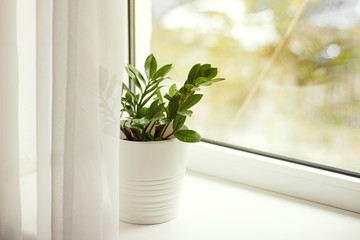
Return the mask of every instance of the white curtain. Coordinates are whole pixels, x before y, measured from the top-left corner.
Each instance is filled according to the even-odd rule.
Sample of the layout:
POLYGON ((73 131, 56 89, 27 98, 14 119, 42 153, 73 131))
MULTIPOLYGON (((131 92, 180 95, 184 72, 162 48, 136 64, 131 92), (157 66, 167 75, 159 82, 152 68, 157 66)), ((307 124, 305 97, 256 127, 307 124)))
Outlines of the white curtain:
POLYGON ((19 151, 18 106, 18 65, 16 21, 16 1, 6 1, 0 0, 0 45, 1 49, 0 54, 0 142, 0 239, 20 239, 21 234, 19 230, 21 226, 20 191, 19 180, 19 151))
POLYGON ((125 56, 126 24, 126 10, 125 1, 117 0, 0 0, 0 240, 7 240, 51 240, 107 240, 118 239, 118 149, 120 98, 121 83, 125 56))

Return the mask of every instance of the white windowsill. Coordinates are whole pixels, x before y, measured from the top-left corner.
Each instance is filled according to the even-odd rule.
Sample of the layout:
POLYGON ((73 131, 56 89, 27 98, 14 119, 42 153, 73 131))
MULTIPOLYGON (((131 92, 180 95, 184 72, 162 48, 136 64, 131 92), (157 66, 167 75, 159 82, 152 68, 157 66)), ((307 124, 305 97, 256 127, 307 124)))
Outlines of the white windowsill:
POLYGON ((254 239, 299 240, 309 239, 314 240, 335 240, 339 239, 354 240, 360 239, 360 214, 350 212, 308 201, 275 193, 244 185, 188 171, 185 180, 179 216, 173 220, 166 223, 155 225, 136 225, 120 222, 120 240, 147 240, 151 239, 162 240, 218 240, 222 239, 231 240, 245 239, 250 240, 254 239))
POLYGON ((314 168, 258 155, 215 145, 202 142, 190 145, 188 169, 214 176, 272 191, 315 202, 358 213, 360 213, 360 178, 353 177, 314 168))
MULTIPOLYGON (((220 240, 236 240, 240 239, 251 240, 289 240, 336 240, 340 239, 353 240, 360 240, 360 214, 355 213, 296 198, 225 180, 197 173, 189 170, 185 178, 179 216, 173 220, 163 224, 153 225, 136 225, 120 222, 119 228, 120 234, 120 240, 220 240)), ((23 191, 23 197, 28 201, 23 201, 24 219, 23 218, 24 240, 35 240, 36 218, 36 199, 34 191, 27 191, 36 182, 33 174, 22 177, 23 191)))
MULTIPOLYGON (((288 163, 278 162, 267 159, 253 159, 246 153, 229 149, 224 149, 205 144, 192 145, 189 164, 189 168, 215 175, 232 179, 234 181, 229 181, 188 170, 185 180, 179 216, 175 219, 167 223, 155 225, 134 225, 120 222, 120 240, 236 240, 240 239, 251 240, 289 240, 336 240, 340 239, 353 240, 360 240, 360 214, 321 204, 310 201, 299 199, 304 197, 292 197, 259 188, 266 188, 274 191, 285 190, 293 190, 292 195, 308 194, 312 193, 315 197, 321 195, 338 197, 335 203, 342 205, 352 204, 359 209, 359 179, 319 171, 305 167, 294 166, 288 163), (327 185, 327 189, 315 190, 327 185), (247 185, 233 182, 246 182, 247 185), (313 185, 313 190, 308 186, 313 185)), ((35 191, 31 191, 36 184, 35 174, 29 174, 22 177, 22 197, 27 200, 22 202, 24 215, 23 222, 24 240, 35 240, 36 222, 36 196, 35 191)), ((334 202, 332 198, 327 202, 334 202)))

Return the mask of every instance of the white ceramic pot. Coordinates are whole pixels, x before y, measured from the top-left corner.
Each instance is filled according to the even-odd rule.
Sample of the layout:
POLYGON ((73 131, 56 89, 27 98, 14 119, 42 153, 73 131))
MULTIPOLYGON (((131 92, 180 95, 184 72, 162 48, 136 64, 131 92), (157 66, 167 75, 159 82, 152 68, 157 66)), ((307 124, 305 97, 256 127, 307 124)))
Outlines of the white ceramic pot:
POLYGON ((186 170, 187 156, 187 144, 175 139, 163 141, 149 142, 137 142, 120 139, 120 197, 120 220, 130 223, 139 224, 155 224, 169 221, 177 216, 178 205, 184 176, 186 170))

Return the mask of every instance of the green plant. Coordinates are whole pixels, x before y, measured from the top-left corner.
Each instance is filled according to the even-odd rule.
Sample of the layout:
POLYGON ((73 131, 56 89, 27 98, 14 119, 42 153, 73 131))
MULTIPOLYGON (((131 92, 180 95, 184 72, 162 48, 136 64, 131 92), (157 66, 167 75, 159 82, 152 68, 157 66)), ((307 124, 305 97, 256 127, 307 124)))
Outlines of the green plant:
POLYGON ((171 85, 167 93, 163 97, 160 89, 164 87, 161 83, 168 78, 166 76, 172 68, 172 64, 165 65, 158 69, 155 57, 151 54, 147 58, 144 66, 146 78, 133 65, 126 65, 125 68, 137 91, 134 92, 123 83, 121 119, 124 112, 128 113, 120 127, 120 128, 128 140, 135 141, 157 141, 166 140, 173 136, 181 141, 188 142, 198 142, 201 138, 199 134, 193 130, 182 129, 187 117, 191 116, 193 112, 189 109, 200 101, 203 95, 195 93, 203 86, 209 86, 216 82, 224 80, 224 78, 215 78, 217 74, 217 69, 208 64, 196 64, 192 67, 184 84, 178 91, 176 84, 171 85), (168 128, 172 123, 172 128, 171 133, 165 133, 168 128))

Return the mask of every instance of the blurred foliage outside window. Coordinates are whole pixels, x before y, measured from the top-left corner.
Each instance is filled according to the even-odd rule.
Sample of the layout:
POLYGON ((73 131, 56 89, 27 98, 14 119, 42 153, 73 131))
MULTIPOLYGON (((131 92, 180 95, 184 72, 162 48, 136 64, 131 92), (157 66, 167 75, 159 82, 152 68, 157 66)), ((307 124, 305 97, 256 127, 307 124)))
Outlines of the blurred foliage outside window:
POLYGON ((152 0, 152 26, 151 49, 161 64, 173 63, 174 67, 170 75, 175 82, 183 82, 191 66, 196 63, 210 63, 219 68, 219 76, 227 79, 207 91, 188 122, 204 137, 232 144, 353 171, 360 172, 360 1, 356 0, 193 0, 152 0))

